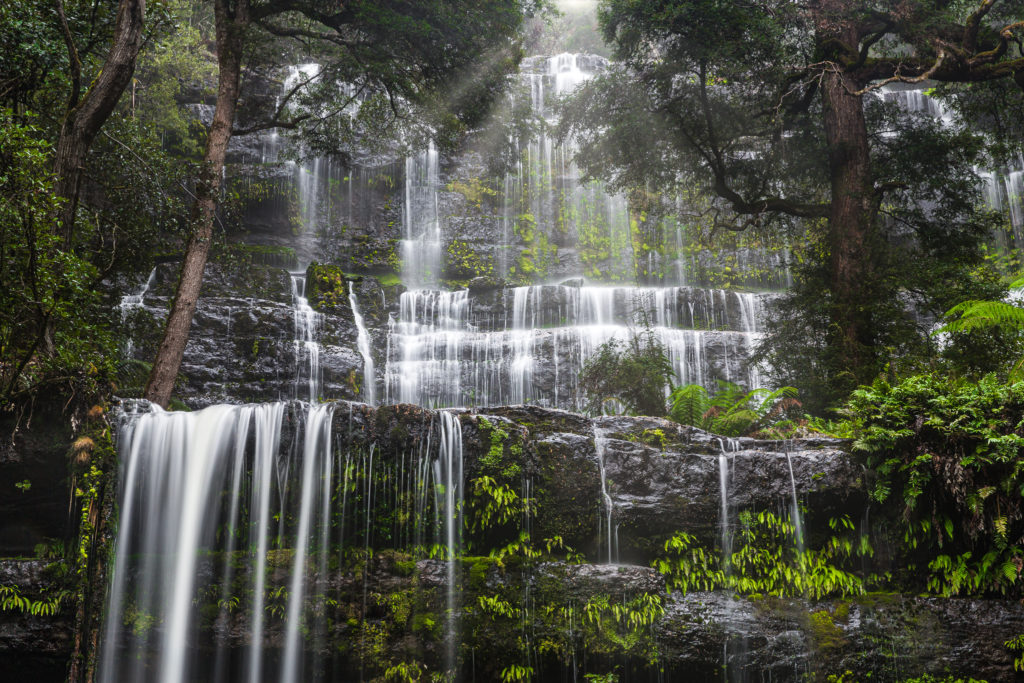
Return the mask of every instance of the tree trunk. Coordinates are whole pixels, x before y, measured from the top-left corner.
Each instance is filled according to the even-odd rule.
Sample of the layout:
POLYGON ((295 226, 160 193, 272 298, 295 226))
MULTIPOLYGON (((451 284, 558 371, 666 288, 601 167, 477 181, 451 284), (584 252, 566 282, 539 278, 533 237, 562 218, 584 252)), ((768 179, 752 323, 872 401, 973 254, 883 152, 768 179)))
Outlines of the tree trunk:
POLYGON ((71 249, 74 233, 74 224, 86 156, 95 138, 117 104, 134 73, 136 59, 142 44, 145 13, 145 0, 121 0, 116 20, 112 45, 101 70, 84 96, 78 101, 77 82, 78 57, 70 34, 63 19, 63 6, 58 5, 72 66, 75 85, 55 149, 54 170, 55 178, 54 193, 65 200, 58 216, 58 228, 65 250, 71 249))
POLYGON ((218 93, 214 117, 208 136, 204 161, 195 192, 196 197, 191 213, 192 235, 188 243, 181 269, 175 298, 145 391, 146 398, 164 408, 168 405, 182 360, 198 298, 211 242, 225 156, 231 137, 238 97, 244 35, 249 21, 248 0, 239 0, 233 8, 229 7, 230 0, 216 0, 215 8, 218 61, 218 93))
MULTIPOLYGON (((849 372, 857 383, 867 381, 872 371, 868 348, 871 344, 870 315, 870 301, 865 295, 871 283, 872 271, 872 250, 878 206, 870 164, 870 151, 862 97, 853 93, 861 87, 847 73, 838 70, 825 72, 822 79, 823 117, 828 150, 831 186, 831 202, 828 223, 832 337, 829 344, 837 352, 836 367, 849 372)), ((844 37, 853 48, 857 47, 856 33, 844 37)))

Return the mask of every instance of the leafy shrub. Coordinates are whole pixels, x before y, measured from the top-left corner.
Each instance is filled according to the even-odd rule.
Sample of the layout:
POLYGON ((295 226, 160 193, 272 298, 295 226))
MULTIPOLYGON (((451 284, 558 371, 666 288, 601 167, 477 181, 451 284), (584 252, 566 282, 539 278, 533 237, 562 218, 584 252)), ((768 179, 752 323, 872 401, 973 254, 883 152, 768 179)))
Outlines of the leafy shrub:
POLYGON ((832 521, 833 530, 841 533, 830 537, 820 549, 803 549, 798 542, 796 526, 790 521, 765 511, 757 512, 745 511, 740 513, 739 549, 723 559, 717 551, 702 548, 694 537, 679 531, 665 543, 665 555, 654 562, 654 567, 665 576, 668 588, 683 591, 728 588, 743 594, 763 594, 777 596, 803 596, 816 599, 832 596, 846 596, 864 593, 864 579, 845 568, 853 556, 871 555, 871 547, 863 540, 856 542, 843 534, 854 526, 845 518, 832 521))
POLYGON ((663 344, 648 326, 638 331, 632 331, 626 340, 613 338, 599 347, 596 353, 583 367, 578 384, 588 398, 587 409, 591 414, 602 414, 607 404, 613 401, 621 403, 628 413, 653 416, 662 416, 666 414, 666 391, 674 375, 663 344))

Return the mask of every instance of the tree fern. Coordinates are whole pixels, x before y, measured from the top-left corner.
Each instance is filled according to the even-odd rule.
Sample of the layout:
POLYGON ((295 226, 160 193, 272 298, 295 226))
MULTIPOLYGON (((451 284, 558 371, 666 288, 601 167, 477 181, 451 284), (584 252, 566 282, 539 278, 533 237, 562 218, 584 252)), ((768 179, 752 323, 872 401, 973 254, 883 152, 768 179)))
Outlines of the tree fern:
MULTIPOLYGON (((1010 332, 1024 332, 1024 308, 1005 301, 968 300, 958 304, 945 313, 946 323, 933 334, 945 333, 970 332, 977 330, 998 329, 1010 332)), ((1010 283, 1009 289, 1014 290, 1024 289, 1024 276, 1010 283)))
POLYGON ((783 387, 773 390, 759 388, 748 391, 733 383, 720 381, 718 392, 712 397, 703 386, 695 384, 679 386, 672 391, 670 398, 671 408, 669 417, 677 422, 700 427, 724 436, 739 436, 749 434, 785 418, 785 413, 790 409, 800 405, 796 399, 797 391, 794 387, 783 387))
POLYGON ((671 409, 669 415, 671 419, 681 424, 703 427, 705 422, 705 415, 710 407, 711 401, 707 391, 702 385, 695 384, 674 387, 670 397, 671 409))
POLYGON ((936 331, 940 332, 967 332, 986 329, 998 329, 1017 332, 1024 331, 1024 309, 1015 305, 1001 301, 985 301, 969 300, 956 305, 945 314, 950 320, 936 331))

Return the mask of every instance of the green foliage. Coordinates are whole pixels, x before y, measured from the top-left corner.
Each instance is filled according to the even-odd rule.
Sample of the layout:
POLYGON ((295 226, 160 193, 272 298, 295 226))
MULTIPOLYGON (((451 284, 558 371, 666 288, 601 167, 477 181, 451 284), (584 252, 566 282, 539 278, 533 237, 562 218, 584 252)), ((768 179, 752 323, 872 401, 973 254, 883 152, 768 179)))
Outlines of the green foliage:
POLYGON ((631 330, 625 342, 616 337, 601 345, 584 366, 580 374, 579 385, 588 398, 587 409, 592 415, 605 412, 606 403, 614 400, 620 403, 628 413, 655 416, 666 415, 665 398, 666 389, 675 374, 665 352, 664 346, 651 328, 646 326, 639 330, 631 330))
MULTIPOLYGON (((846 567, 852 557, 870 554, 870 546, 863 542, 856 542, 843 535, 832 536, 820 549, 800 549, 794 524, 765 511, 757 512, 745 511, 740 513, 739 549, 723 559, 717 552, 703 548, 694 537, 679 531, 664 543, 665 555, 655 560, 653 566, 666 577, 668 588, 683 591, 728 588, 747 595, 802 596, 817 600, 825 597, 858 595, 864 592, 864 580, 846 567)), ((849 520, 834 520, 833 527, 840 532, 852 530, 849 520)))
POLYGON ((17 586, 0 585, 0 612, 17 611, 28 615, 45 617, 54 616, 59 613, 65 600, 73 596, 71 591, 63 590, 36 598, 31 598, 22 594, 17 586))
POLYGON ((1004 646, 1008 648, 1011 652, 1015 653, 1014 666, 1014 671, 1024 671, 1024 634, 1020 634, 1004 642, 1004 646))
POLYGON ((151 21, 155 26, 156 39, 140 52, 130 102, 132 113, 161 131, 167 148, 182 156, 195 158, 200 155, 203 135, 198 121, 186 112, 179 104, 187 88, 194 88, 193 97, 208 98, 214 95, 214 85, 216 81, 216 59, 209 49, 211 44, 204 32, 204 9, 189 0, 164 0, 151 9, 151 21))
MULTIPOLYGON (((964 344, 963 337, 972 338, 981 337, 981 343, 991 343, 993 333, 998 338, 1015 340, 1019 344, 1024 334, 1024 308, 1006 301, 984 300, 966 300, 948 310, 944 316, 946 322, 932 334, 952 334, 954 343, 964 344)), ((1020 356, 1014 363, 1008 374, 1012 379, 1021 379, 1021 372, 1024 365, 1024 356, 1020 356)), ((1020 291, 1024 286, 1024 278, 1019 278, 1009 285, 1011 290, 1020 291)))
MULTIPOLYGON (((980 329, 1002 328, 1015 332, 1024 331, 1024 308, 1002 301, 988 301, 968 300, 958 304, 945 313, 948 322, 936 330, 936 334, 944 332, 968 332, 980 329)), ((1018 290, 1024 287, 1024 278, 1020 278, 1010 284, 1010 290, 1018 290)))
POLYGON ((788 421, 788 417, 801 403, 796 399, 797 391, 794 387, 784 387, 774 390, 759 388, 747 392, 737 385, 720 380, 719 392, 712 397, 702 385, 685 385, 674 388, 669 398, 671 407, 668 416, 679 423, 695 426, 726 436, 741 436, 762 432, 769 436, 778 435, 788 421))
POLYGON ((947 593, 1019 593, 1024 551, 1019 545, 1024 485, 1024 437, 1020 436, 1024 419, 1024 383, 1004 384, 991 374, 975 382, 927 374, 913 376, 894 384, 881 380, 855 391, 845 412, 857 431, 856 450, 863 454, 873 479, 871 494, 880 503, 895 497, 903 505, 904 553, 926 559, 931 570, 930 589, 947 593))
POLYGON ((70 393, 75 390, 96 391, 112 372, 111 362, 116 346, 105 323, 103 302, 96 288, 99 272, 90 263, 60 248, 60 239, 49 229, 59 201, 50 191, 50 147, 39 138, 43 132, 33 126, 16 124, 10 111, 0 111, 0 241, 3 255, 0 264, 0 412, 46 386, 60 387, 70 393))

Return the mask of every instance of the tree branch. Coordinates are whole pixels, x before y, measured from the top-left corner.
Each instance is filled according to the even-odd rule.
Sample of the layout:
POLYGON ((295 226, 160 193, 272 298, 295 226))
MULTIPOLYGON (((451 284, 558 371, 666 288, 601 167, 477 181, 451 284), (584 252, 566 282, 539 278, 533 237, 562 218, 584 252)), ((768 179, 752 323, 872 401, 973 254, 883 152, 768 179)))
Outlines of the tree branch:
POLYGON ((976 49, 978 33, 980 29, 982 20, 988 13, 995 4, 997 0, 983 0, 981 5, 968 19, 965 25, 962 41, 962 46, 967 53, 973 53, 976 49))
POLYGON ((936 74, 943 65, 948 55, 946 48, 941 48, 934 63, 926 70, 918 76, 909 77, 902 75, 900 66, 896 66, 896 73, 892 76, 881 81, 873 83, 859 90, 852 92, 853 95, 860 96, 881 88, 891 83, 896 82, 908 83, 912 84, 922 82, 931 78, 936 74))
POLYGON ((71 110, 77 105, 81 92, 81 73, 82 67, 79 55, 65 15, 63 0, 55 0, 56 10, 62 35, 68 49, 72 81, 70 94, 67 109, 71 110))

